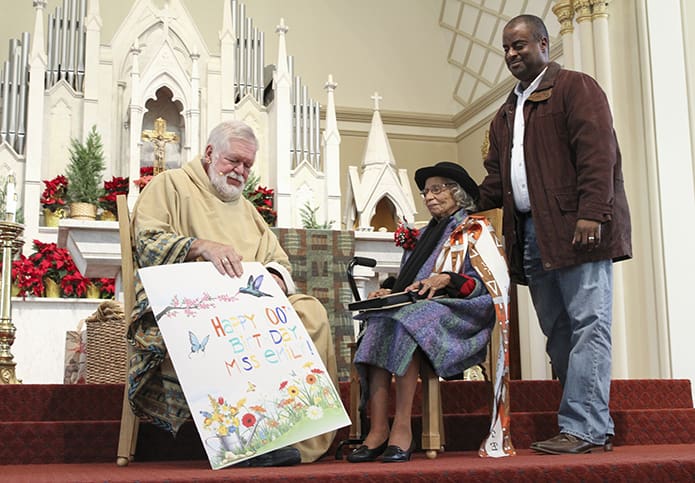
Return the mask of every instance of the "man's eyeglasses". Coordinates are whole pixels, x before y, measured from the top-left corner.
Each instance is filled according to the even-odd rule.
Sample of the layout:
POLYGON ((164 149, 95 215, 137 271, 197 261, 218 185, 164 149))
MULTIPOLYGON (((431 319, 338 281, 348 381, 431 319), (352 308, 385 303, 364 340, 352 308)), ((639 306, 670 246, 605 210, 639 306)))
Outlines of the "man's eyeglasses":
POLYGON ((420 194, 423 198, 427 196, 427 194, 431 192, 433 195, 437 195, 441 193, 445 189, 448 187, 453 186, 457 183, 444 183, 442 184, 436 184, 432 185, 428 188, 423 189, 420 194))

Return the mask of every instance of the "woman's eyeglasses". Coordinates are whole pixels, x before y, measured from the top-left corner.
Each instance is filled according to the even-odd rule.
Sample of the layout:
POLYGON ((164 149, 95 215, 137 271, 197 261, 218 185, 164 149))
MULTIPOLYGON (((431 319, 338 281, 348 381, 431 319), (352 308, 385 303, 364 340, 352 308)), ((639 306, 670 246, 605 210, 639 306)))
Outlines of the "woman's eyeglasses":
POLYGON ((423 198, 427 196, 427 194, 431 192, 433 195, 437 195, 441 193, 445 188, 456 185, 453 183, 444 183, 442 184, 434 184, 429 187, 422 190, 420 194, 423 198))

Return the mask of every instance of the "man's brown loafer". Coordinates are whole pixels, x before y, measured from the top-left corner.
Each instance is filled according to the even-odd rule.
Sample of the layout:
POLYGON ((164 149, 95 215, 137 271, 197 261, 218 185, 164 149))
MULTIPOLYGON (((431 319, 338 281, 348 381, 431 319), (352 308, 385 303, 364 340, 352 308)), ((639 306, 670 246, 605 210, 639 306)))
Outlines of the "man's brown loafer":
POLYGON ((554 454, 584 454, 599 451, 612 451, 612 443, 610 438, 607 438, 605 443, 601 445, 597 445, 583 440, 570 434, 562 433, 545 441, 535 442, 531 444, 531 449, 541 453, 554 454))

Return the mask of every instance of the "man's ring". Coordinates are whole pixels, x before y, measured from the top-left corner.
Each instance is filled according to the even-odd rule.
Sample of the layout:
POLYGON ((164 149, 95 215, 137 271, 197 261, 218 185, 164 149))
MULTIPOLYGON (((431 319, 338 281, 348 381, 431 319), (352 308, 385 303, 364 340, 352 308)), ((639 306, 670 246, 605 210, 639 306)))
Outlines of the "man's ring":
POLYGON ((221 263, 224 264, 228 264, 229 262, 230 261, 226 258, 222 258, 224 259, 221 259, 221 263))

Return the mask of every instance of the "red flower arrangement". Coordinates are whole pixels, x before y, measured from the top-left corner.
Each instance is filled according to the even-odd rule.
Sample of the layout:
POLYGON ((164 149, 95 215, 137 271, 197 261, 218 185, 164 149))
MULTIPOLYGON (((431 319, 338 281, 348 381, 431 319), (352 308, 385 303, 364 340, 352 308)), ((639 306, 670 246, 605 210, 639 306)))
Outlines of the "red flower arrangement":
POLYGON ((140 177, 132 182, 138 187, 139 191, 142 191, 152 178, 154 174, 154 166, 150 166, 146 167, 140 167, 140 177))
POLYGON ((115 296, 115 278, 99 278, 97 279, 91 279, 92 283, 98 287, 100 291, 100 299, 113 299, 115 296))
POLYGON ((21 253, 20 257, 12 262, 11 275, 12 282, 19 288, 18 296, 25 296, 37 293, 42 293, 44 289, 43 284, 42 275, 30 260, 21 253))
POLYGON ((274 190, 270 188, 266 188, 259 185, 253 192, 246 194, 247 199, 255 205, 256 209, 261 215, 269 226, 274 226, 277 218, 277 212, 273 209, 274 203, 274 190))
POLYGON ((401 247, 405 250, 413 250, 417 242, 417 237, 419 236, 420 230, 410 225, 404 217, 403 222, 399 222, 396 230, 394 234, 395 245, 401 247))
POLYGON ((73 261, 68 250, 64 248, 60 248, 54 243, 44 243, 34 239, 33 246, 36 251, 27 258, 35 267, 37 280, 34 281, 35 288, 32 295, 43 296, 45 291, 43 279, 48 278, 59 284, 64 295, 71 297, 83 297, 86 293, 90 280, 82 276, 73 261))
POLYGON ((100 206, 103 209, 111 212, 112 213, 116 213, 117 209, 116 204, 116 197, 121 194, 127 195, 129 190, 129 179, 126 177, 118 177, 114 176, 110 181, 104 181, 103 186, 104 184, 105 195, 99 198, 100 206))
POLYGON ((91 283, 95 284, 100 289, 100 298, 106 299, 115 297, 115 279, 111 278, 90 279, 83 276, 78 270, 67 249, 57 247, 56 243, 44 243, 35 239, 33 244, 35 251, 28 257, 21 255, 12 262, 11 276, 13 282, 19 289, 18 296, 44 296, 46 288, 44 282, 44 278, 49 278, 59 285, 64 297, 84 297, 91 283))
POLYGON ((43 180, 45 188, 41 196, 40 203, 41 201, 43 207, 52 211, 55 211, 62 208, 66 205, 66 196, 68 181, 66 177, 62 175, 59 175, 50 181, 43 180))

